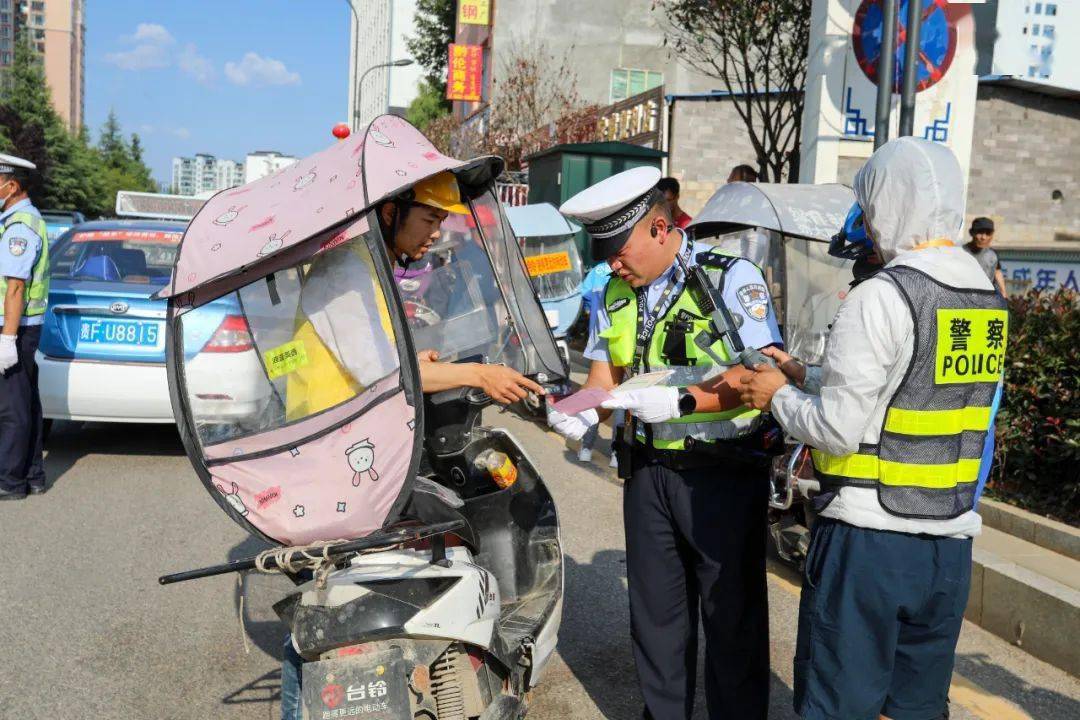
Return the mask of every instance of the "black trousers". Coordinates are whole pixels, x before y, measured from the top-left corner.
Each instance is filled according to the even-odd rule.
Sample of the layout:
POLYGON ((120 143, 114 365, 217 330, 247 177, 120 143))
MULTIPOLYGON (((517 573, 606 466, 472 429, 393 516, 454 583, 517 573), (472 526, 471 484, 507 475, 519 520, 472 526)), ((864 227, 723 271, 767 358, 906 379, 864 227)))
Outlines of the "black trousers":
POLYGON ((694 702, 699 614, 706 642, 704 677, 709 717, 713 720, 766 720, 770 679, 767 592, 765 569, 767 518, 767 477, 765 469, 725 461, 710 467, 678 471, 636 457, 632 475, 626 486, 624 505, 632 639, 639 682, 646 706, 645 717, 661 720, 690 719, 694 702))
POLYGON ((38 387, 38 368, 34 357, 41 337, 41 325, 19 328, 17 336, 18 364, 0 375, 0 488, 11 491, 26 491, 29 485, 44 486, 45 478, 43 455, 43 426, 42 411, 38 387))

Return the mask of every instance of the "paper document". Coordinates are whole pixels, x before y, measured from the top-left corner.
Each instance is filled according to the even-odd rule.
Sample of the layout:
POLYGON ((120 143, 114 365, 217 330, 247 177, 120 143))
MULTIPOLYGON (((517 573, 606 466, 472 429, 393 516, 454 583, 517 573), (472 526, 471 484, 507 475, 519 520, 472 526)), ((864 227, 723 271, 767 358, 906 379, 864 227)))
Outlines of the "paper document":
POLYGON ((604 402, 623 392, 650 387, 662 384, 671 377, 673 370, 662 370, 638 375, 614 388, 610 392, 599 388, 586 388, 552 405, 552 408, 567 415, 573 415, 589 409, 599 408, 604 402))

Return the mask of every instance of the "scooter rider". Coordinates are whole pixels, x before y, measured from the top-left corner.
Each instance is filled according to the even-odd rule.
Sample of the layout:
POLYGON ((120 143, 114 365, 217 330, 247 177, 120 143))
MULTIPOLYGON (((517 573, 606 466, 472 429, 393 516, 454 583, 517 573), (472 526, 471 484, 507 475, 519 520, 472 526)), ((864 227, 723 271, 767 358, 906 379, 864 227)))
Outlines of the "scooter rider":
MULTIPOLYGON (((692 716, 699 605, 707 642, 705 680, 710 718, 766 720, 769 688, 768 621, 765 569, 767 476, 759 453, 761 416, 738 399, 739 380, 751 372, 738 365, 727 370, 716 362, 731 362, 723 340, 701 349, 694 340, 709 323, 693 292, 688 292, 679 261, 704 267, 732 313, 742 317, 741 337, 747 347, 759 348, 782 343, 761 271, 746 260, 712 253, 707 245, 696 245, 675 225, 656 185, 661 175, 655 168, 635 168, 607 179, 569 199, 560 211, 583 222, 592 239, 594 259, 608 262, 614 271, 599 309, 592 317, 586 356, 592 361, 586 387, 609 389, 646 370, 675 369, 669 385, 630 390, 603 404, 604 409, 623 408, 632 414, 625 440, 630 462, 619 461, 620 470, 628 471, 624 503, 632 639, 646 717, 667 720, 692 716)), ((552 410, 548 420, 559 433, 576 440, 601 419, 596 409, 569 416, 552 410)))
MULTIPOLYGON (((440 237, 440 227, 450 213, 469 214, 469 209, 462 201, 457 180, 451 172, 444 172, 420 182, 404 193, 377 206, 377 213, 383 238, 396 263, 403 267, 422 258, 440 237)), ((427 394, 464 387, 480 388, 495 401, 505 404, 524 399, 528 391, 543 395, 543 388, 514 369, 500 365, 476 363, 447 363, 438 361, 438 353, 432 349, 420 349, 418 353, 422 391, 427 394)), ((307 415, 332 406, 356 393, 346 385, 371 372, 372 359, 369 347, 361 343, 334 344, 338 350, 336 362, 320 366, 312 364, 290 375, 290 381, 304 384, 303 393, 290 386, 287 401, 307 415)), ((334 286, 319 274, 321 269, 314 263, 307 277, 300 307, 325 308, 348 291, 340 281, 361 286, 370 281, 371 269, 358 257, 335 263, 334 286)), ((287 637, 284 648, 281 690, 281 720, 298 720, 301 716, 301 658, 287 637)), ((353 306, 345 319, 355 325, 360 308, 353 306)))
POLYGON ((973 537, 981 532, 981 519, 973 510, 985 464, 984 445, 993 432, 994 397, 1001 379, 1008 324, 1007 308, 976 260, 956 244, 964 218, 964 178, 956 158, 944 145, 904 136, 883 145, 853 180, 857 202, 830 253, 851 259, 877 253, 886 266, 851 289, 833 322, 822 368, 811 369, 774 350, 767 351, 788 375, 764 367, 745 382, 743 400, 771 412, 790 436, 813 447, 814 469, 823 491, 813 501, 821 516, 813 526, 801 599, 795 666, 795 707, 803 718, 930 720, 947 716, 947 696, 969 588, 973 537))

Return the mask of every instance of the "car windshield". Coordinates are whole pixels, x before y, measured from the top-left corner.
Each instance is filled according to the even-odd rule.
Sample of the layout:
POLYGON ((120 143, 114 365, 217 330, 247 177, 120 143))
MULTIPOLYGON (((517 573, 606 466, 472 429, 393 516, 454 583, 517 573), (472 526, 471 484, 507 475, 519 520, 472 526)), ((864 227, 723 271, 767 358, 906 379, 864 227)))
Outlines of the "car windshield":
POLYGON ((160 286, 168 281, 182 235, 181 229, 127 229, 78 230, 66 236, 51 253, 51 277, 57 279, 114 282, 160 286))

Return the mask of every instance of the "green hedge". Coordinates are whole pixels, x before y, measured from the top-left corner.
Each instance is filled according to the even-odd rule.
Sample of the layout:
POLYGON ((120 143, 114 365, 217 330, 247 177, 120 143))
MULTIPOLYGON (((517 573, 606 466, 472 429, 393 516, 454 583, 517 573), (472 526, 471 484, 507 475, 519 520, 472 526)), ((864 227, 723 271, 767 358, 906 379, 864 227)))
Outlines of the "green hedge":
POLYGON ((1034 291, 1010 299, 1010 313, 1004 394, 1001 409, 997 418, 995 464, 987 492, 991 496, 1044 515, 1080 526, 1080 297, 1073 291, 1061 290, 1054 293, 1034 291))

